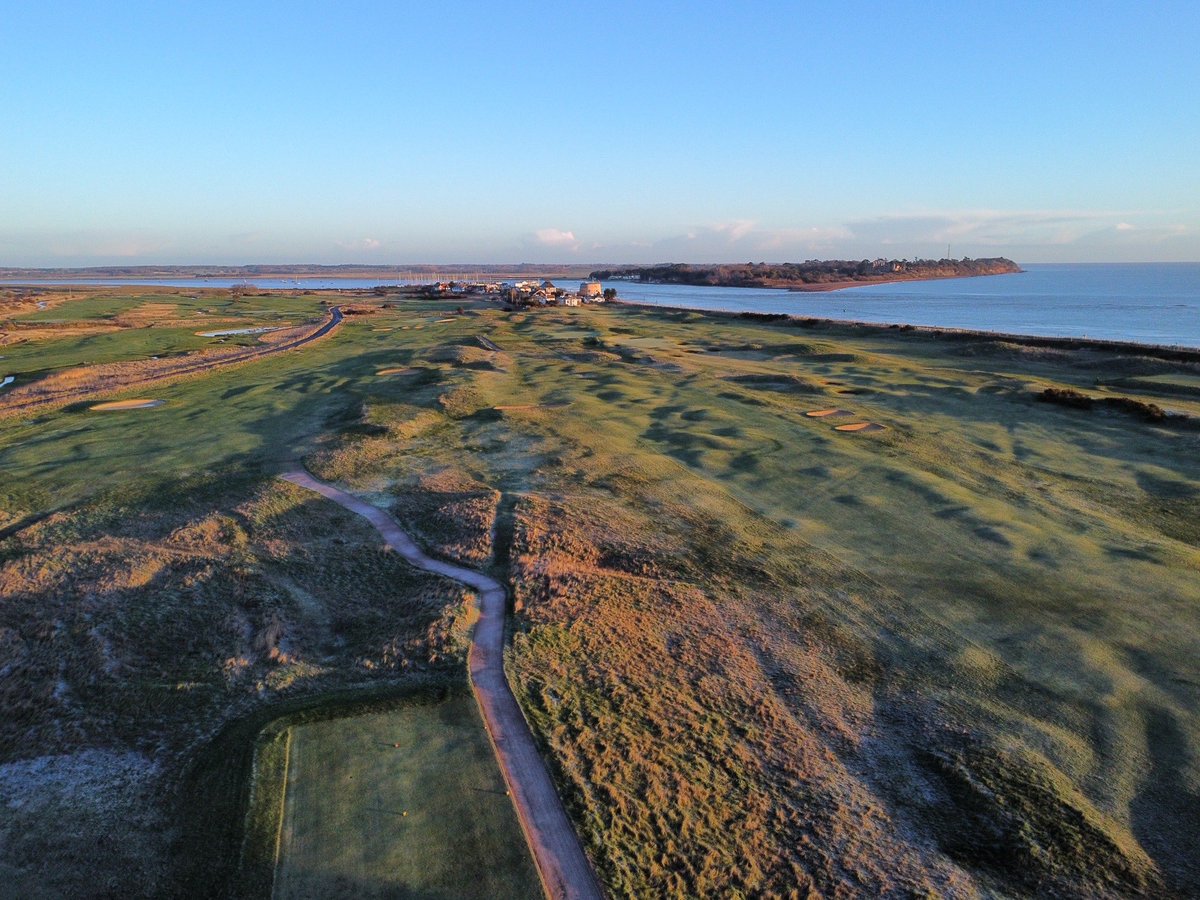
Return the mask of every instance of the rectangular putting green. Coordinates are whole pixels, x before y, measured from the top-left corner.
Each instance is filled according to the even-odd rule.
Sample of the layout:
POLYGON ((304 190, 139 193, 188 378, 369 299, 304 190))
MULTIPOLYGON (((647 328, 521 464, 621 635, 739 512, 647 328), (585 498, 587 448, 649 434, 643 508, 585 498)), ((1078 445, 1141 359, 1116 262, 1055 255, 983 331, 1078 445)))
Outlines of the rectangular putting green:
POLYGON ((275 898, 357 897, 451 897, 538 898, 542 890, 509 796, 496 764, 473 698, 461 695, 437 704, 413 705, 382 713, 305 724, 292 728, 284 816, 274 891, 275 898))

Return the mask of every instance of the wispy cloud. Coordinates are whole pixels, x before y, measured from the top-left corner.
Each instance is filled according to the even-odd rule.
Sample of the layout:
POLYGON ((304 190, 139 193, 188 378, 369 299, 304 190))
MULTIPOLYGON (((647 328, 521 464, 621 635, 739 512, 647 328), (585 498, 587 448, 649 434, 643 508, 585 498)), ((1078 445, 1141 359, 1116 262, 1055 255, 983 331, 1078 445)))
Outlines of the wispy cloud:
POLYGON ((754 232, 756 224, 753 220, 747 220, 743 219, 709 226, 708 231, 726 237, 729 243, 739 242, 754 232))
POLYGON ((811 226, 806 228, 787 228, 762 231, 758 248, 767 251, 782 249, 796 250, 802 249, 808 252, 816 252, 830 250, 854 236, 845 226, 811 226))
POLYGON ((1072 244, 1089 234, 1126 214, 1112 211, 1042 210, 1007 211, 989 210, 969 210, 881 216, 849 222, 846 227, 859 244, 887 246, 916 246, 946 243, 959 243, 982 247, 1024 246, 1035 244, 1057 246, 1072 244))
POLYGON ((16 232, 0 233, 0 246, 17 258, 23 255, 42 258, 49 265, 92 265, 108 260, 131 262, 158 257, 177 251, 176 244, 171 238, 142 231, 72 231, 53 233, 26 233, 16 232), (36 248, 36 253, 30 253, 28 248, 36 248))
POLYGON ((937 253, 940 247, 950 244, 954 255, 1006 255, 1029 261, 1052 261, 1124 259, 1183 259, 1195 257, 1196 224, 1162 225, 1163 212, 1151 210, 970 210, 930 212, 907 215, 888 215, 848 222, 846 226, 852 238, 849 243, 867 256, 877 247, 889 255, 917 255, 937 253))
POLYGON ((383 246, 383 242, 378 239, 370 237, 365 237, 356 240, 336 242, 336 246, 343 250, 357 252, 370 252, 378 250, 383 246))
POLYGON ((562 248, 577 250, 580 244, 573 231, 566 231, 555 228, 543 228, 534 232, 532 239, 533 243, 545 247, 562 248))
POLYGON ((623 258, 622 253, 638 259, 694 261, 728 261, 735 258, 782 259, 833 251, 838 243, 854 237, 846 227, 817 225, 782 228, 763 227, 749 218, 694 226, 683 233, 651 241, 633 240, 605 246, 597 245, 596 249, 603 251, 607 258, 623 258))

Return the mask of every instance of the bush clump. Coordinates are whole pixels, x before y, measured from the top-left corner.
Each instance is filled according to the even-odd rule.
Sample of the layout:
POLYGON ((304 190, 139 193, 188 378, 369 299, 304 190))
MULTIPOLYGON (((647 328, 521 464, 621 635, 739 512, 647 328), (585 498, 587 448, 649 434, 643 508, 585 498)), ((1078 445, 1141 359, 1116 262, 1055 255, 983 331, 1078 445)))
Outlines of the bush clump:
POLYGON ((1079 409, 1092 409, 1095 403, 1094 398, 1072 389, 1047 388, 1038 395, 1038 400, 1079 409))
POLYGON ((1037 395, 1037 400, 1080 409, 1092 409, 1098 404, 1110 409, 1129 414, 1150 422, 1160 422, 1167 418, 1167 412, 1155 403, 1128 397, 1113 397, 1095 398, 1072 389, 1048 388, 1037 395))
POLYGON ((1105 398, 1102 402, 1107 406, 1134 415, 1147 421, 1157 422, 1166 419, 1167 414, 1161 407, 1154 403, 1127 397, 1118 397, 1114 398, 1105 398))

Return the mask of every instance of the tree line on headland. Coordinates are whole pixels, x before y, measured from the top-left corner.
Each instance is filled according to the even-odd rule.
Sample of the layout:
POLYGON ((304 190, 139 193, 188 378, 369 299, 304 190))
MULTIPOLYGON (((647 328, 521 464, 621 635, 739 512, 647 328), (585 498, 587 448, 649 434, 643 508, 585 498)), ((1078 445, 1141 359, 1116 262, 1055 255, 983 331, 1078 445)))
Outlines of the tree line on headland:
POLYGON ((625 267, 593 271, 589 277, 599 280, 620 280, 705 286, 787 288, 799 290, 817 290, 863 283, 932 279, 1016 273, 1023 271, 1010 259, 998 257, 981 259, 851 260, 809 260, 802 263, 762 263, 694 265, 681 263, 625 267))

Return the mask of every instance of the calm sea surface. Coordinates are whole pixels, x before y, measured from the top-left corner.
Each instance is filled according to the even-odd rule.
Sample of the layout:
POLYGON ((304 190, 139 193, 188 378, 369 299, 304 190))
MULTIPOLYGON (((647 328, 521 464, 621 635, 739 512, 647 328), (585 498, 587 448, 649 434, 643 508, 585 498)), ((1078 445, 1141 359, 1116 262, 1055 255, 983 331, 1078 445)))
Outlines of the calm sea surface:
MULTIPOLYGON (((869 286, 816 294, 763 289, 700 287, 615 282, 620 298, 650 304, 714 310, 766 312, 887 324, 899 323, 1044 336, 1084 337, 1200 348, 1200 263, 1173 264, 1030 264, 1022 274, 869 286)), ((397 280, 299 278, 295 279, 248 279, 261 288, 293 289, 368 288, 397 280)), ((228 287, 245 279, 96 279, 89 284, 152 284, 180 287, 228 287)), ((559 286, 574 287, 578 282, 558 279, 559 286)))
POLYGON ((621 298, 649 303, 703 309, 767 312, 887 324, 900 323, 1043 336, 1086 337, 1154 344, 1200 347, 1200 264, 1095 264, 1029 265, 1019 274, 869 286, 824 293, 804 293, 762 289, 698 288, 670 285, 615 284, 621 298))

